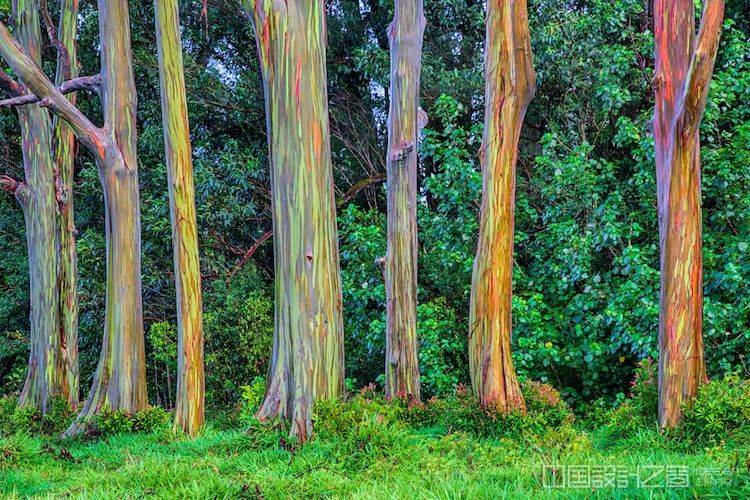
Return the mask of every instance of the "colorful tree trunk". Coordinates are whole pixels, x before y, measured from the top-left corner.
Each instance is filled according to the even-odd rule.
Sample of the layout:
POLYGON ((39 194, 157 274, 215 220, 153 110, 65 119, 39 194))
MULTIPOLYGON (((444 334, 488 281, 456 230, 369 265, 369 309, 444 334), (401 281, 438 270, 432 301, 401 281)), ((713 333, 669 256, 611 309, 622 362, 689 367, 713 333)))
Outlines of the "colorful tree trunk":
MULTIPOLYGON (((75 146, 75 134, 65 122, 55 117, 54 135, 55 143, 56 182, 58 206, 58 234, 60 246, 58 277, 60 317, 60 333, 63 357, 65 361, 69 401, 72 407, 77 407, 79 402, 78 335, 78 314, 76 234, 73 204, 75 146)), ((59 41, 65 48, 65 52, 58 53, 56 80, 58 86, 78 76, 77 48, 76 43, 79 0, 62 0, 60 6, 60 19, 58 33, 59 41)), ((67 95, 71 103, 75 104, 76 98, 75 92, 67 95)))
POLYGON ((312 429, 311 415, 314 402, 322 398, 336 398, 344 392, 344 360, 342 302, 329 131, 327 95, 324 4, 322 0, 246 0, 244 6, 254 25, 264 83, 271 177, 275 263, 275 314, 274 341, 266 397, 257 415, 262 419, 281 417, 291 419, 291 435, 303 440, 308 438, 312 429))
POLYGON ((177 302, 178 359, 177 392, 175 411, 175 427, 193 436, 204 423, 204 393, 205 389, 203 351, 202 297, 191 144, 187 105, 177 0, 155 0, 156 28, 159 62, 165 149, 169 186, 177 302))
POLYGON ((144 409, 147 404, 145 369, 145 346, 142 313, 141 278, 141 240, 140 203, 136 151, 136 91, 132 65, 128 5, 126 0, 116 1, 98 0, 101 49, 102 106, 104 113, 104 153, 98 160, 99 174, 104 190, 107 249, 107 280, 105 325, 100 359, 89 395, 76 421, 66 433, 70 435, 80 430, 80 424, 96 413, 105 405, 131 413, 144 409))
POLYGON ((523 410, 525 406, 514 368, 511 353, 511 318, 513 250, 515 198, 515 172, 520 132, 527 107, 535 91, 535 80, 530 43, 526 0, 487 0, 485 64, 485 124, 482 149, 483 186, 478 246, 473 272, 470 307, 469 358, 471 379, 474 392, 482 406, 507 411, 517 408, 523 410))
MULTIPOLYGON (((26 224, 30 278, 30 308, 31 348, 27 376, 18 401, 19 406, 30 405, 46 412, 50 398, 58 396, 68 398, 69 392, 63 350, 65 339, 60 336, 59 325, 57 240, 57 208, 54 178, 54 162, 52 154, 52 134, 48 110, 36 105, 18 107, 18 113, 22 129, 21 133, 25 176, 25 183, 18 185, 15 194, 23 209, 26 224)), ((37 0, 16 0, 13 4, 17 40, 35 63, 41 65, 42 53, 39 8, 37 0)))
POLYGON ((388 29, 391 57, 390 106, 388 123, 387 176, 387 213, 388 217, 387 236, 388 247, 386 256, 382 264, 386 290, 386 346, 385 393, 387 397, 397 396, 420 401, 420 382, 416 312, 417 304, 417 264, 418 250, 417 227, 417 175, 420 120, 419 95, 422 45, 425 22, 422 0, 396 0, 393 20, 388 29))
POLYGON ((654 8, 656 55, 655 90, 656 103, 654 123, 655 152, 657 175, 661 277, 659 337, 659 422, 662 427, 672 427, 681 421, 683 403, 688 403, 695 397, 699 385, 706 380, 702 334, 702 311, 703 305, 702 272, 701 184, 699 130, 717 52, 724 8, 724 0, 707 0, 696 44, 694 2, 690 0, 655 0, 654 8))

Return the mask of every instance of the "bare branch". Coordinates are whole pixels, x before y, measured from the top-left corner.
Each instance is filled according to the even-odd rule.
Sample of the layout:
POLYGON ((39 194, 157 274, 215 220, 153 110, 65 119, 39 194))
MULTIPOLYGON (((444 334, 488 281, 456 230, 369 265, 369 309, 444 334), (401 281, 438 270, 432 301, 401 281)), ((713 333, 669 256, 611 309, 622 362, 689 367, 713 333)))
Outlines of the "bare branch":
POLYGON ((10 75, 3 71, 0 71, 0 88, 4 88, 7 92, 14 96, 19 96, 25 94, 25 91, 22 85, 14 81, 10 75))
POLYGON ((386 180, 388 174, 382 173, 362 180, 353 185, 345 194, 336 200, 337 207, 340 207, 352 199, 364 189, 376 183, 386 180))
POLYGON ((13 194, 15 194, 19 186, 19 182, 12 178, 6 175, 0 175, 0 190, 13 194))
POLYGON ((58 115, 68 123, 81 141, 91 152, 98 161, 103 160, 106 153, 107 146, 112 143, 110 137, 102 130, 97 127, 60 92, 45 74, 34 62, 20 45, 13 38, 4 23, 0 22, 0 55, 9 65, 18 76, 21 81, 37 96, 44 100, 53 112, 58 115))
POLYGON ((59 55, 59 59, 62 63, 62 74, 69 78, 70 70, 70 59, 67 48, 65 46, 58 37, 52 18, 49 12, 47 0, 39 0, 40 11, 46 28, 47 34, 51 44, 57 49, 59 55))
MULTIPOLYGON (((378 182, 383 182, 386 178, 386 174, 379 174, 358 182, 345 194, 336 200, 336 206, 340 207, 349 201, 364 189, 378 182)), ((238 263, 229 274, 228 279, 230 279, 245 265, 263 243, 269 239, 274 234, 272 229, 265 233, 245 252, 238 263)), ((233 252, 235 251, 230 248, 233 252)))
MULTIPOLYGON (((87 90, 98 94, 100 89, 101 81, 100 75, 95 75, 80 77, 64 82, 57 90, 63 95, 80 91, 87 90)), ((36 103, 44 100, 33 94, 25 94, 20 96, 0 101, 0 108, 9 108, 36 103)))
POLYGON ((271 229, 264 234, 259 238, 256 241, 245 253, 241 259, 238 263, 230 273, 227 279, 230 279, 244 266, 263 243, 270 238, 273 234, 273 230, 271 229))

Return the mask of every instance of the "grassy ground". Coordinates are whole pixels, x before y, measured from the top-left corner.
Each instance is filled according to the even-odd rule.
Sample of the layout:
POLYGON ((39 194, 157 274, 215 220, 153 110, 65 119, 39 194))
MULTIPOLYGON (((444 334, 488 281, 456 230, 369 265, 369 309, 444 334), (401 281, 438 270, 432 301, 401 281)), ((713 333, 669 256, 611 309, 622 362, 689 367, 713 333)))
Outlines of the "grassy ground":
POLYGON ((62 442, 20 434, 0 438, 0 498, 17 498, 30 496, 88 498, 277 498, 330 497, 381 498, 602 498, 665 497, 750 498, 750 448, 718 446, 714 448, 687 449, 668 443, 654 431, 642 431, 626 440, 611 440, 602 432, 582 432, 563 447, 538 442, 522 444, 509 440, 479 440, 462 433, 447 433, 445 429, 408 430, 404 429, 353 436, 322 436, 295 450, 285 449, 284 441, 262 441, 247 432, 207 430, 196 439, 176 438, 165 432, 143 435, 119 435, 96 441, 62 442), (601 487, 606 481, 614 481, 615 487, 601 487), (544 486, 553 481, 558 487, 544 486))

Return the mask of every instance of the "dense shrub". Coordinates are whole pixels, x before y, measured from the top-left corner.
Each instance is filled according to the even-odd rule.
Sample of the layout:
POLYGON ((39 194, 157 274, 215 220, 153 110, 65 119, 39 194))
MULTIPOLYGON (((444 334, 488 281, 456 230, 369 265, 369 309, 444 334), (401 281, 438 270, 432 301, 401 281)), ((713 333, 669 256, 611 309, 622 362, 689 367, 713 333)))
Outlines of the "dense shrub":
POLYGON ((346 468, 354 470, 363 469, 380 462, 392 455, 404 452, 403 442, 408 438, 408 427, 402 419, 403 409, 399 404, 392 404, 380 395, 374 392, 374 386, 370 385, 348 401, 323 401, 316 403, 314 427, 316 438, 331 443, 346 468))
POLYGON ((169 426, 171 421, 171 413, 160 407, 150 407, 135 414, 130 414, 122 410, 112 410, 110 407, 106 406, 101 409, 101 412, 93 417, 90 428, 90 435, 99 436, 106 436, 127 433, 146 433, 163 430, 169 426))
POLYGON ((0 398, 0 431, 5 434, 24 433, 38 433, 52 435, 61 433, 70 425, 75 415, 66 400, 62 398, 54 398, 50 401, 47 413, 43 417, 40 410, 30 406, 17 407, 17 399, 14 395, 0 398))
POLYGON ((415 407, 407 410, 408 419, 419 425, 432 425, 444 428, 449 432, 457 430, 470 433, 478 437, 501 438, 506 437, 521 438, 544 433, 550 429, 559 428, 571 424, 574 419, 572 411, 561 397, 559 391, 546 384, 528 381, 522 385, 522 391, 526 402, 527 410, 525 414, 515 410, 507 413, 481 407, 468 388, 460 385, 453 394, 442 399, 434 398, 422 407, 415 407))
MULTIPOLYGON (((704 444, 724 441, 747 442, 750 438, 750 381, 744 380, 736 374, 728 374, 723 377, 709 382, 700 386, 695 400, 683 402, 684 418, 683 423, 676 428, 666 432, 667 436, 683 442, 704 444)), ((648 359, 639 363, 630 395, 620 400, 619 404, 609 412, 606 420, 608 432, 621 437, 627 437, 645 429, 656 429, 658 412, 658 389, 655 363, 648 359)))
POLYGON ((736 374, 729 374, 723 378, 710 381, 699 388, 698 394, 692 405, 686 405, 684 410, 685 421, 679 430, 687 439, 702 443, 711 442, 732 441, 745 444, 750 443, 750 380, 743 380, 736 374))

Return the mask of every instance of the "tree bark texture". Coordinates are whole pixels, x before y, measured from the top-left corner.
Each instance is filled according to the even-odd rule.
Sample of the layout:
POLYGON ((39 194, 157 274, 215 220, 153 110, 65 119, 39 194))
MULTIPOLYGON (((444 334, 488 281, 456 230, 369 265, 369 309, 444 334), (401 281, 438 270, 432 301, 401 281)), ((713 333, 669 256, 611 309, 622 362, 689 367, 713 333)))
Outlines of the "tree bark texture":
MULTIPOLYGON (((33 406, 46 413, 51 397, 69 397, 66 368, 63 352, 65 338, 60 336, 59 325, 57 239, 57 207, 54 178, 54 161, 52 153, 52 133, 49 112, 37 105, 17 108, 22 130, 21 134, 25 179, 16 189, 15 194, 23 209, 26 226, 30 277, 30 321, 31 345, 27 375, 18 402, 19 406, 33 406)), ((36 0, 14 0, 13 10, 17 41, 28 53, 34 64, 42 65, 42 37, 40 28, 39 7, 36 0)))
POLYGON ((661 427, 672 427, 681 422, 683 403, 689 403, 696 395, 699 385, 706 380, 702 334, 702 311, 703 307, 702 258, 701 181, 699 127, 703 114, 717 51, 724 10, 724 0, 706 0, 699 33, 696 40, 694 4, 692 0, 655 0, 654 9, 656 56, 654 130, 658 204, 661 280, 659 336, 659 420, 661 427))
POLYGON ((275 264, 275 314, 274 339, 266 397, 257 415, 262 419, 281 417, 291 419, 290 435, 304 441, 312 431, 311 411, 315 401, 324 398, 336 398, 344 392, 344 357, 341 285, 329 132, 329 121, 327 95, 324 4, 322 0, 246 0, 244 6, 254 26, 264 83, 271 177, 275 264))
POLYGON ((391 58, 390 89, 390 105, 388 121, 387 178, 387 251, 383 266, 386 296, 386 346, 385 391, 386 397, 396 396, 420 401, 420 381, 417 328, 417 287, 418 249, 417 226, 417 177, 420 118, 419 98, 422 46, 425 23, 422 0, 395 0, 393 21, 388 28, 391 58))
MULTIPOLYGON (((62 342, 62 351, 65 362, 70 405, 75 408, 79 403, 78 328, 77 260, 73 197, 74 185, 75 135, 71 128, 62 120, 55 116, 54 127, 57 202, 58 200, 58 234, 60 246, 58 277, 60 317, 60 335, 62 342)), ((60 86, 78 76, 77 46, 76 41, 79 0, 62 0, 60 6, 60 17, 58 35, 60 42, 65 48, 65 52, 58 53, 56 84, 60 86)), ((69 101, 75 105, 76 97, 74 92, 68 95, 69 101)))
POLYGON ((473 391, 483 407, 506 411, 514 409, 524 410, 525 406, 511 357, 511 314, 516 165, 520 132, 527 107, 535 91, 535 80, 530 43, 526 0, 487 0, 485 62, 485 123, 482 150, 483 184, 478 245, 473 272, 470 305, 469 359, 473 391))
POLYGON ((175 427, 193 436, 203 426, 204 420, 205 382, 204 378, 202 300, 201 280, 191 144, 177 0, 155 0, 156 28, 159 62, 162 112, 163 116, 165 150, 169 189, 173 241, 177 307, 178 356, 177 389, 175 411, 175 427))

